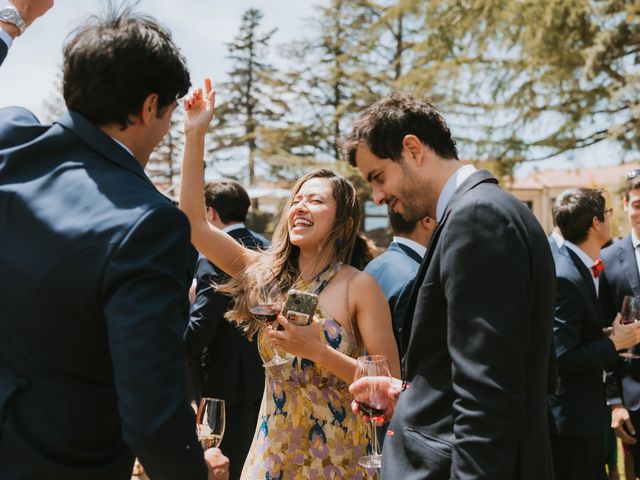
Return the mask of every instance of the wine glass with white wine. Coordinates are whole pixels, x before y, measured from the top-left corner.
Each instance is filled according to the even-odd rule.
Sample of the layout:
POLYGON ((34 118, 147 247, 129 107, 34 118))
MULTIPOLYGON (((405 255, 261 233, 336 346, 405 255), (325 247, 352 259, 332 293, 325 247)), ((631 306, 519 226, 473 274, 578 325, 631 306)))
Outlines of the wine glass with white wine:
POLYGON ((220 446, 224 433, 225 427, 225 403, 223 399, 209 398, 205 397, 201 399, 196 418, 197 436, 204 450, 220 446))

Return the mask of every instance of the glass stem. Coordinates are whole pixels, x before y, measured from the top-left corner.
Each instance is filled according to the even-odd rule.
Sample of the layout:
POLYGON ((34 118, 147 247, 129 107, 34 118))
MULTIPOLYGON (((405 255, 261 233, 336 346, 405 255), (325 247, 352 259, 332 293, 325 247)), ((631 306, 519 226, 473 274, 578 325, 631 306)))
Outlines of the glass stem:
POLYGON ((374 419, 370 419, 370 430, 372 449, 372 456, 378 456, 380 455, 377 436, 377 431, 374 419))

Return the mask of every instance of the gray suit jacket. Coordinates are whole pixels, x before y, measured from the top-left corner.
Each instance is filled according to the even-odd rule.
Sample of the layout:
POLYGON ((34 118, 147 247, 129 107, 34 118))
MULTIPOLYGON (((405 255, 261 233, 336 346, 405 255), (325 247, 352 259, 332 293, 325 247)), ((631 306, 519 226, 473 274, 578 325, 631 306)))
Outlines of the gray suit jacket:
POLYGON ((414 312, 410 327, 403 337, 406 353, 403 369, 410 386, 400 397, 389 428, 395 434, 386 438, 383 451, 383 478, 408 480, 493 479, 547 480, 553 477, 547 416, 547 374, 555 293, 555 274, 549 244, 538 222, 528 208, 498 187, 496 180, 485 170, 472 175, 457 189, 435 231, 418 275, 408 311, 414 312))
MULTIPOLYGON (((602 250, 601 257, 605 264, 605 269, 601 274, 599 292, 600 301, 604 323, 610 325, 616 315, 621 309, 623 300, 625 295, 640 296, 640 280, 635 253, 630 234, 621 240, 602 250)), ((615 372, 607 376, 607 399, 612 400, 622 398, 625 406, 631 410, 640 410, 640 359, 628 361, 619 361, 615 372)), ((636 346, 634 351, 640 354, 640 347, 636 346)))

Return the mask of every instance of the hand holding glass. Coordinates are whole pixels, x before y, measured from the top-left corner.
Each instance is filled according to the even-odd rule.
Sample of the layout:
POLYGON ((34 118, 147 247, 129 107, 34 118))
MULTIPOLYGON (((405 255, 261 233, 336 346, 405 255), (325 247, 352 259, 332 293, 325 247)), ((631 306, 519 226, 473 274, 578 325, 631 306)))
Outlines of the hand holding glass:
POLYGON ((277 316, 282 311, 282 294, 278 288, 277 283, 274 278, 268 275, 264 275, 257 283, 257 287, 251 300, 249 310, 253 318, 261 323, 261 327, 257 339, 259 352, 263 360, 263 366, 270 367, 289 363, 293 358, 290 354, 282 353, 272 346, 270 341, 265 332, 266 328, 275 323, 277 316))
MULTIPOLYGON (((389 387, 389 383, 385 382, 370 382, 367 388, 360 390, 354 395, 354 399, 358 405, 359 409, 369 416, 369 432, 372 451, 370 455, 365 455, 358 460, 359 465, 368 468, 380 468, 382 460, 378 445, 375 422, 375 417, 383 414, 385 410, 384 405, 384 400, 387 396, 387 391, 389 387)), ((354 382, 361 378, 368 377, 385 377, 391 379, 390 370, 386 356, 381 355, 370 355, 359 357, 357 360, 354 382)))
MULTIPOLYGON (((621 323, 626 324, 637 322, 640 318, 640 297, 628 296, 624 296, 621 312, 621 323)), ((640 356, 634 353, 633 354, 633 347, 623 352, 619 353, 620 356, 627 359, 635 359, 640 358, 640 356)))
POLYGON ((222 440, 225 428, 225 404, 224 400, 204 397, 202 398, 197 412, 196 421, 197 432, 198 438, 204 450, 217 447, 219 446, 222 440))

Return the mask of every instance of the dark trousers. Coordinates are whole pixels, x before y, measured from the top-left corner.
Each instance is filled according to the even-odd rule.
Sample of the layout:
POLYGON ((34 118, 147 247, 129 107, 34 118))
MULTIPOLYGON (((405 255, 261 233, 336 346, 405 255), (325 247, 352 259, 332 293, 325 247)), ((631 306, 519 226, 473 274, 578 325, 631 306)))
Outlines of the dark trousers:
POLYGON ((606 480, 605 465, 604 442, 603 434, 585 437, 579 436, 565 436, 551 433, 551 444, 553 459, 555 478, 559 480, 606 480))
POLYGON ((256 428, 261 400, 258 400, 254 405, 236 404, 225 405, 225 414, 226 418, 225 427, 225 432, 220 447, 221 451, 230 459, 229 480, 236 480, 240 479, 241 474, 244 463, 251 445, 256 428))
POLYGON ((636 477, 640 476, 640 441, 638 433, 640 432, 640 410, 633 411, 629 410, 630 418, 632 424, 636 433, 635 437, 639 442, 633 445, 625 445, 631 453, 633 458, 634 462, 635 473, 636 477))

